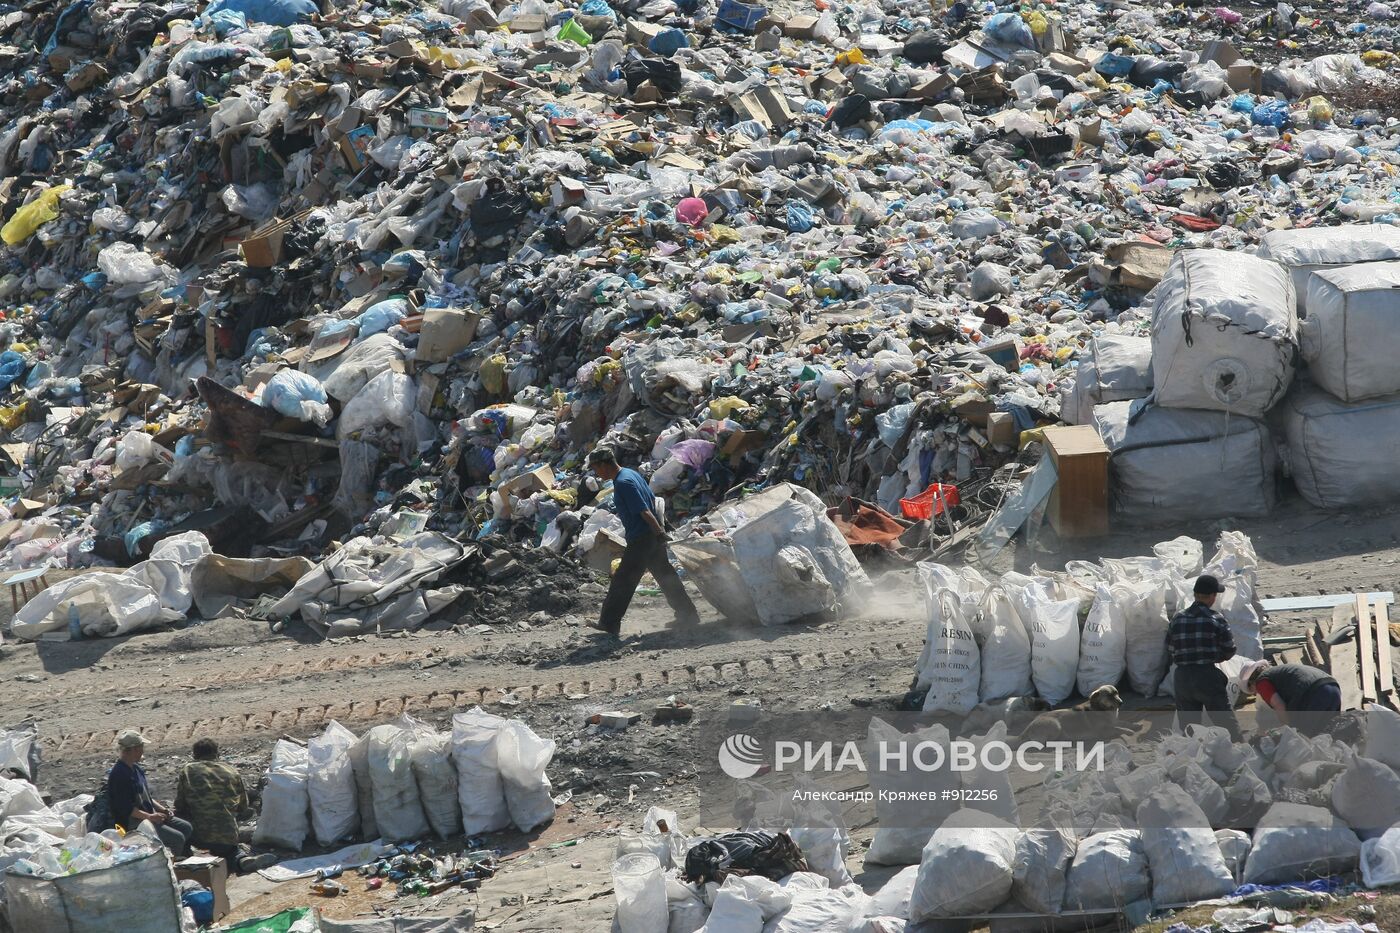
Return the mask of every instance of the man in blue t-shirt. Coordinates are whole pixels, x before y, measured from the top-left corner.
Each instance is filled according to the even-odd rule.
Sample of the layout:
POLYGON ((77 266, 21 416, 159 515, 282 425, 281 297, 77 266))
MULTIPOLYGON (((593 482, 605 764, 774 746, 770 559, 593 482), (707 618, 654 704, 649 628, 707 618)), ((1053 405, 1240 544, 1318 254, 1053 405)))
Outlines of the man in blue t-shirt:
POLYGON ((614 509, 624 527, 627 544, 619 565, 613 576, 596 628, 615 637, 620 633, 621 622, 642 576, 649 570, 681 625, 698 624, 698 613, 669 559, 666 550, 667 536, 657 516, 655 497, 644 477, 634 470, 618 466, 615 454, 607 447, 598 447, 589 455, 588 465, 601 479, 612 482, 614 509))

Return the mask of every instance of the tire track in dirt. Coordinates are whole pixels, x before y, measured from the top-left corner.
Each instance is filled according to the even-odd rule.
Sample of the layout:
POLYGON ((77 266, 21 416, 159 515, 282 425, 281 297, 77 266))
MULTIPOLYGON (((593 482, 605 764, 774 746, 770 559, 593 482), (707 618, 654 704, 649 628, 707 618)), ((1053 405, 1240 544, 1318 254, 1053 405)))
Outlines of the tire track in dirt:
MULTIPOLYGON (((785 673, 845 668, 892 656, 902 657, 908 646, 900 641, 879 647, 859 646, 838 651, 784 652, 759 657, 566 680, 541 682, 507 681, 473 688, 397 694, 374 700, 351 700, 172 722, 134 724, 152 744, 186 742, 197 734, 228 740, 258 733, 309 732, 334 719, 350 724, 387 721, 403 713, 442 713, 475 705, 504 706, 633 693, 653 689, 722 686, 785 673)), ((343 658, 281 665, 245 672, 229 681, 245 683, 255 679, 290 678, 363 666, 372 658, 343 658), (317 666, 332 662, 346 667, 317 666)), ((117 734, 113 729, 43 737, 46 750, 61 757, 110 750, 117 734)), ((377 655, 380 665, 388 658, 414 657, 416 653, 406 652, 401 655, 377 655)))

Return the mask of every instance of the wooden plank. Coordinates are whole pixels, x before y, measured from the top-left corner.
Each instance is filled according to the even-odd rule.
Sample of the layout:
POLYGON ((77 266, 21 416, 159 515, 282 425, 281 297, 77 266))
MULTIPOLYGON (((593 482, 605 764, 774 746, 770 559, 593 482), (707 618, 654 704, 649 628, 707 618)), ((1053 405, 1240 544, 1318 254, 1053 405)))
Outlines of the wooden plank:
POLYGON ((1361 676, 1361 688, 1364 703, 1373 703, 1377 699, 1376 680, 1376 667, 1372 631, 1373 633, 1370 607, 1364 594, 1357 594, 1355 598, 1355 610, 1357 622, 1357 639, 1361 676))
POLYGON ((1315 623, 1312 628, 1307 631, 1304 647, 1309 659, 1309 664, 1325 669, 1329 669, 1328 647, 1324 639, 1324 633, 1321 623, 1315 623))
POLYGON ((1288 648, 1278 653, 1279 663, 1284 664, 1301 664, 1306 663, 1305 653, 1302 648, 1288 648))
MULTIPOLYGON (((1352 605, 1356 597, 1356 593, 1299 597, 1287 597, 1265 598, 1260 600, 1260 605, 1266 612, 1273 611, 1279 612, 1334 608, 1341 605, 1352 605)), ((1374 605, 1379 603, 1390 604, 1394 603, 1394 593, 1390 591, 1378 591, 1364 594, 1370 604, 1374 605)))
MULTIPOLYGON (((1343 710, 1362 709, 1362 694, 1358 673, 1358 654, 1355 640, 1348 639, 1328 646, 1329 673, 1337 680, 1341 690, 1343 710)), ((1355 612, 1354 606, 1339 606, 1334 608, 1332 626, 1329 635, 1348 625, 1353 619, 1355 612)))
POLYGON ((1395 689, 1394 685, 1388 613, 1385 605, 1378 602, 1375 606, 1376 618, 1376 632, 1378 680, 1379 691, 1383 694, 1392 694, 1395 689))

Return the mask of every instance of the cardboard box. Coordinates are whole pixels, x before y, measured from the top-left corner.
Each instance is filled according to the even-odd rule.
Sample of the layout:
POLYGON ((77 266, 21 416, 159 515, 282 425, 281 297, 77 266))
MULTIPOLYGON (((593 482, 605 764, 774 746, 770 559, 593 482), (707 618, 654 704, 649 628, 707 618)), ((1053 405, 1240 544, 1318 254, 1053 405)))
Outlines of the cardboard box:
POLYGON ((375 137, 375 130, 368 126, 358 126, 348 132, 339 142, 342 154, 351 170, 357 172, 363 169, 367 162, 369 149, 375 137))
POLYGON ((1090 425, 1049 427, 1044 430, 1045 443, 1058 475, 1047 512, 1048 519, 1053 529, 1063 538, 1106 535, 1109 527, 1108 488, 1108 462, 1110 453, 1095 429, 1090 425))
POLYGON ((290 221, 274 219, 273 221, 256 230, 240 243, 240 250, 248 266, 254 268, 269 268, 276 265, 281 259, 283 240, 290 226, 290 221))
POLYGON ((1239 93, 1249 93, 1258 94, 1262 92, 1262 70, 1259 66, 1247 61, 1239 61, 1226 68, 1227 82, 1231 89, 1239 93))
POLYGON ((510 33, 532 33, 543 32, 548 24, 544 15, 534 14, 517 15, 508 25, 510 33))
POLYGON ((212 893, 214 901, 213 916, 216 921, 227 915, 230 910, 226 887, 227 887, 228 867, 224 858, 213 856, 193 856, 176 863, 173 868, 177 881, 190 880, 202 885, 212 893))
POLYGON ((988 414, 987 435, 989 442, 998 446, 1016 446, 1018 438, 1018 433, 1015 428, 1015 421, 1013 415, 1009 412, 996 411, 988 414))
POLYGON ((419 335, 419 341, 415 357, 416 363, 425 364, 445 362, 453 355, 467 348, 473 341, 481 317, 478 312, 458 309, 425 309, 419 335))
POLYGON ((782 25, 783 34, 789 37, 800 39, 813 39, 819 18, 813 15, 799 15, 788 18, 782 25))

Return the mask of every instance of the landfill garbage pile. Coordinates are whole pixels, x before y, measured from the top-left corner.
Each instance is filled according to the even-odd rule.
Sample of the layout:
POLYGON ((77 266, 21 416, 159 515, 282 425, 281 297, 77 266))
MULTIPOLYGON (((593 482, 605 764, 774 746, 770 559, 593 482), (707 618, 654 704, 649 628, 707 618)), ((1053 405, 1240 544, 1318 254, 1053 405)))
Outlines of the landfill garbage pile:
POLYGON ((1253 18, 1227 10, 1136 9, 1110 17, 1089 4, 979 13, 960 3, 933 12, 896 1, 823 10, 700 0, 638 4, 444 1, 381 7, 348 0, 138 4, 83 0, 3 15, 0 39, 11 68, 0 147, 5 328, 0 370, 11 490, 4 567, 135 562, 165 535, 201 530, 219 555, 321 557, 333 540, 435 531, 563 546, 601 498, 578 477, 584 452, 604 439, 647 472, 677 518, 702 513, 737 489, 788 480, 832 496, 855 494, 892 512, 934 482, 975 482, 1014 450, 1015 437, 989 438, 991 412, 1022 429, 1057 416, 1076 354, 1099 329, 1140 336, 1146 324, 1131 311, 1178 246, 1242 246, 1275 228, 1393 219, 1396 114, 1380 110, 1394 36, 1389 6, 1373 3, 1341 32, 1282 7, 1253 18))
MULTIPOLYGON (((613 870, 618 924, 623 933, 706 929, 861 931, 904 929, 904 923, 1003 913, 1061 914, 1064 910, 1127 914, 1140 922, 1156 911, 1279 885, 1359 872, 1366 888, 1385 886, 1400 876, 1400 781, 1392 743, 1400 716, 1387 709, 1356 713, 1363 736, 1353 743, 1328 735, 1312 739, 1287 726, 1249 743, 1232 743, 1225 729, 1191 725, 1185 734, 1169 734, 1134 754, 1121 740, 1108 743, 1102 770, 1064 770, 1045 781, 1042 815, 1024 825, 1006 774, 994 785, 1006 793, 989 813, 946 798, 918 807, 919 826, 906 805, 881 797, 875 802, 881 825, 866 860, 877 853, 886 832, 917 839, 907 856, 879 863, 908 865, 872 895, 849 883, 844 829, 826 813, 791 813, 767 826, 706 837, 687 836, 672 813, 652 807, 639 833, 623 833, 613 870)), ((949 731, 943 726, 895 737, 948 744, 949 731)), ((929 774, 900 773, 907 789, 928 789, 929 774)), ((877 738, 887 738, 874 721, 868 760, 875 760, 877 738)), ((986 771, 969 775, 985 788, 986 771)))
POLYGON ((1166 632, 1171 617, 1191 604, 1193 580, 1202 572, 1215 575, 1225 588, 1214 608, 1225 617, 1236 640, 1237 656, 1219 665, 1231 683, 1247 662, 1263 657, 1262 632, 1264 617, 1257 596, 1257 557, 1249 538, 1241 532, 1222 532, 1215 555, 1206 563, 1202 542, 1184 536, 1156 545, 1152 556, 1070 562, 1062 572, 1008 573, 992 584, 971 566, 957 569, 929 562, 918 565, 929 619, 925 646, 916 666, 914 687, 906 703, 927 712, 970 713, 978 704, 1034 695, 1055 706, 1074 694, 1087 698, 1099 687, 1124 685, 1141 696, 1170 695, 1172 683, 1166 649, 1166 632))

